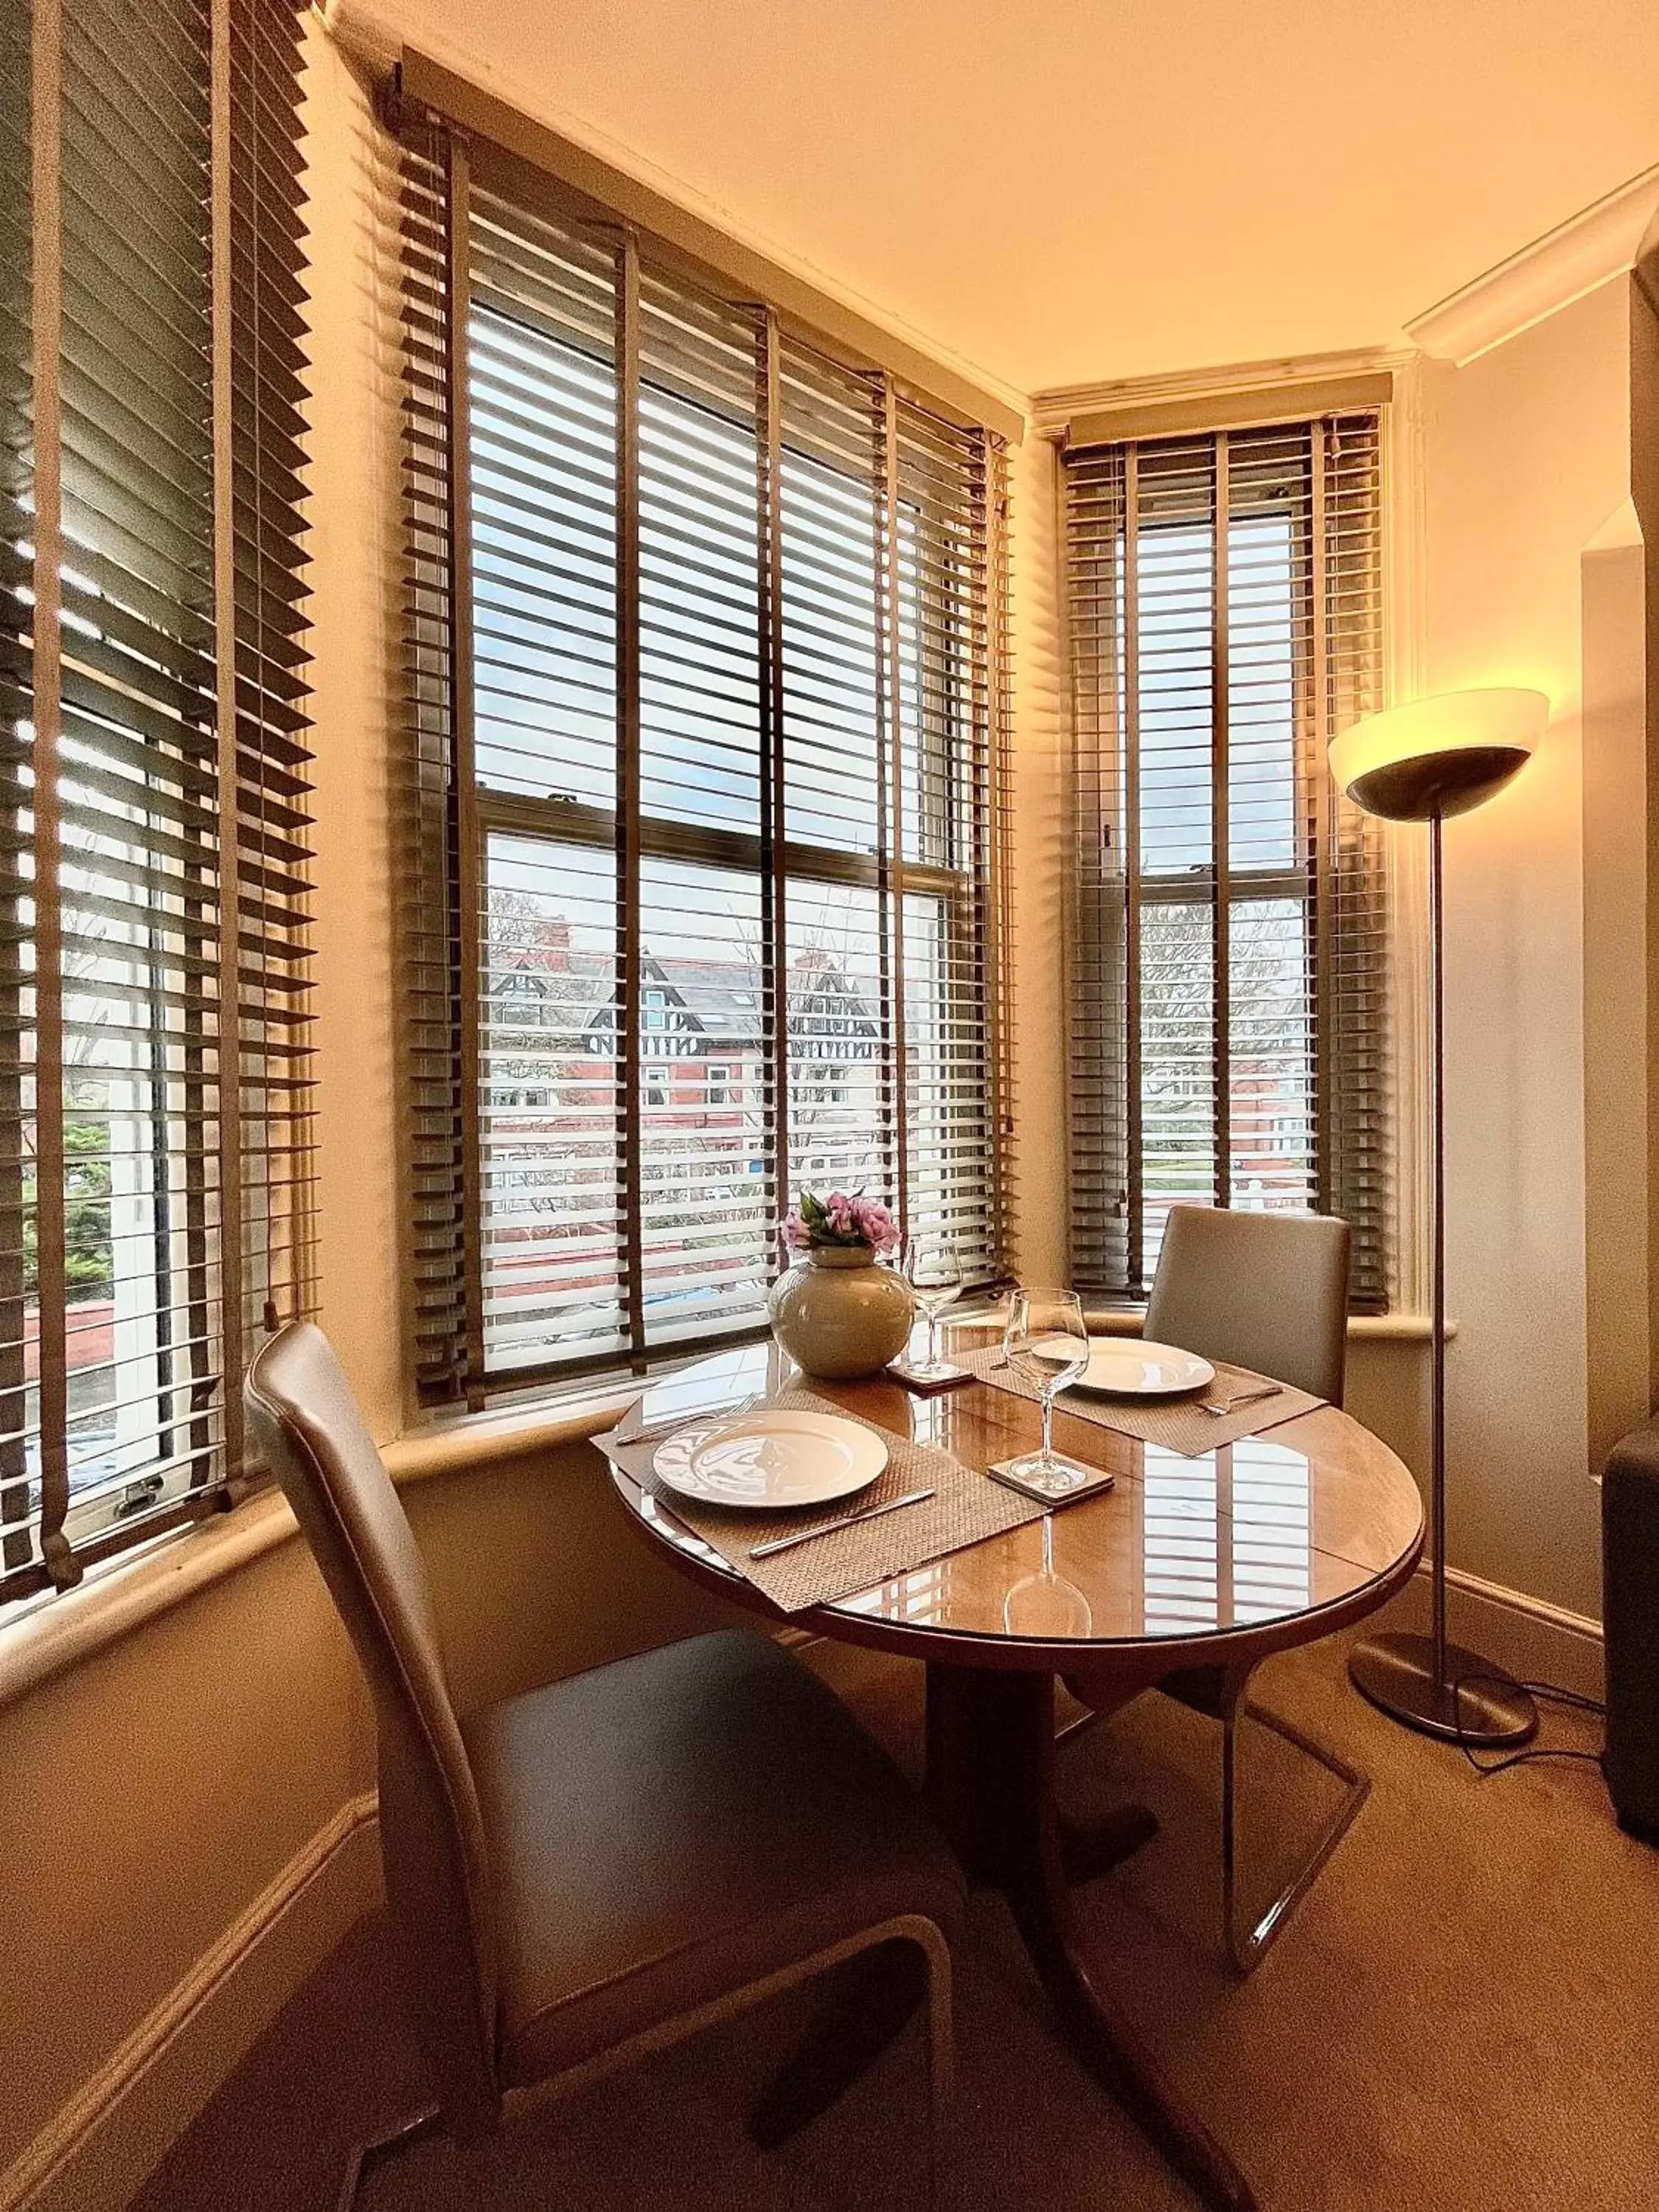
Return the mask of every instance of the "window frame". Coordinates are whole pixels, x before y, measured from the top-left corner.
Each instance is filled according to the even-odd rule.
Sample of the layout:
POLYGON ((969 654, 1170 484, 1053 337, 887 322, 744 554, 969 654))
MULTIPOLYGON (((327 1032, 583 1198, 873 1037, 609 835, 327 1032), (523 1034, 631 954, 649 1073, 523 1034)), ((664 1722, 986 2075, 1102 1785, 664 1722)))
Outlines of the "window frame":
MULTIPOLYGON (((1349 1308, 1353 1317, 1383 1316, 1397 1310, 1403 1267, 1396 1194, 1410 1162, 1410 1131, 1399 1127, 1397 1064, 1410 1051, 1409 995, 1401 988, 1395 851, 1376 823, 1363 822, 1364 860, 1345 865, 1340 841, 1363 819, 1330 786, 1322 764, 1337 689, 1357 686, 1368 711, 1383 700, 1394 638, 1386 616, 1393 548, 1388 486, 1392 427, 1389 378, 1370 374, 1316 388, 1304 414, 1293 388, 1280 395, 1252 394, 1217 413, 1224 427, 1206 430, 1197 402, 1176 404, 1167 428, 1152 404, 1076 417, 1059 434, 1064 600, 1071 636, 1073 793, 1081 856, 1104 824, 1132 855, 1115 863, 1125 909, 1115 957, 1097 902, 1112 900, 1110 868, 1077 870, 1069 916, 1067 1102, 1075 1128, 1079 1109, 1078 959, 1119 963, 1122 1034, 1118 1062, 1125 1091, 1124 1182, 1115 1210, 1097 1181, 1079 1216, 1075 1163, 1070 1226, 1075 1279, 1104 1304, 1144 1304, 1153 1272, 1144 1258, 1137 1273, 1135 1228, 1146 1222, 1145 1129, 1127 1103, 1131 1088, 1143 1099, 1140 918, 1154 908, 1186 908, 1215 920, 1224 878, 1229 931, 1212 964, 1228 962, 1231 919, 1243 905, 1279 898, 1300 909, 1305 975, 1309 1206, 1343 1212, 1346 1181, 1332 1116, 1334 1054, 1351 1050, 1354 1021, 1333 1011, 1347 975, 1338 903, 1361 884, 1366 920, 1386 927, 1386 948, 1370 964, 1382 1006, 1370 1034, 1389 1066, 1370 1079, 1366 1102, 1383 1121, 1384 1168, 1358 1170, 1364 1251, 1349 1308), (1262 513, 1296 513, 1296 500, 1227 505, 1229 444, 1305 435, 1315 471, 1331 466, 1320 441, 1369 423, 1374 499, 1360 533, 1370 532, 1366 588, 1376 596, 1368 637, 1334 678, 1340 617, 1326 589, 1323 491, 1312 491, 1301 526, 1310 542, 1304 562, 1291 541, 1291 621, 1323 642, 1291 650, 1287 723, 1294 766, 1290 797, 1296 842, 1289 865, 1253 866, 1231 855, 1178 875, 1141 866, 1139 784, 1132 805, 1108 805, 1103 794, 1139 749, 1121 706, 1102 704, 1102 689, 1141 685, 1136 586, 1140 544, 1164 523, 1141 513, 1136 471, 1139 457, 1208 449, 1218 457, 1210 509, 1168 518, 1170 528, 1205 528, 1215 597, 1211 665, 1212 792, 1225 794, 1233 763, 1225 697, 1231 630, 1217 637, 1213 625, 1226 621, 1234 526, 1262 513), (1099 514, 1079 530, 1066 477, 1071 462, 1112 464, 1121 472, 1115 552, 1104 551, 1099 514), (1097 1224, 1113 1210, 1123 1226, 1127 1262, 1121 1279, 1089 1267, 1084 1254, 1109 1248, 1097 1224), (1079 605, 1096 634, 1079 647, 1079 605), (1217 509, 1227 514, 1224 550, 1217 509)), ((1238 1054, 1224 1048, 1225 1000, 1210 1018, 1218 1111, 1206 1100, 1216 1140, 1236 1160, 1231 1124, 1238 1054)), ((1087 1030, 1082 1057, 1110 1060, 1109 1019, 1087 1030)), ((1091 1154, 1109 1104, 1086 1108, 1091 1154)), ((1216 1158, 1217 1181, 1194 1202, 1231 1202, 1216 1158)), ((1224 810, 1213 838, 1230 836, 1224 810)))

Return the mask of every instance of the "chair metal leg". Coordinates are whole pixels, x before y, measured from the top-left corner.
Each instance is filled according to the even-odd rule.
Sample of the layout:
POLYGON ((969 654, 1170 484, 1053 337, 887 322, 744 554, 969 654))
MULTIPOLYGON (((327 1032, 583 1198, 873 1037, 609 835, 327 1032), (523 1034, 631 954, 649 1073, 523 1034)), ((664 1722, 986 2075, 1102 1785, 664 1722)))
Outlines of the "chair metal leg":
MULTIPOLYGON (((513 2118, 734 2018, 799 1984, 853 1967, 856 1972, 901 1945, 919 1953, 925 1967, 927 2048, 927 2183, 931 2212, 944 2212, 944 2153, 953 2073, 951 1962, 946 1938, 935 1924, 919 1915, 903 1915, 657 2026, 542 2082, 506 2092, 501 2118, 513 2118)), ((845 2042, 831 2010, 785 2072, 781 2087, 763 2100, 760 2130, 770 2148, 825 2109, 900 2031, 915 2009, 921 1979, 913 1976, 899 1990, 899 2003, 883 2014, 878 2039, 863 2046, 861 2063, 848 2065, 853 2045, 845 2042), (827 2028, 830 2094, 811 2057, 827 2028)), ((430 2103, 385 2134, 352 2150, 337 2201, 337 2212, 356 2212, 361 2188, 374 2172, 419 2143, 446 2136, 440 2107, 430 2103)), ((477 2150, 488 2139, 481 2137, 461 2147, 477 2150)))
POLYGON ((1282 1930, 1364 1803, 1370 1789, 1370 1778, 1298 1729, 1265 1709, 1243 1700, 1223 1712, 1223 1905, 1225 1939, 1231 1962, 1241 1975, 1250 1973, 1282 1930), (1247 1930, 1239 1928, 1237 1888, 1237 1800, 1236 1737, 1237 1720, 1245 1716, 1273 1732, 1346 1785, 1344 1798, 1322 1832, 1310 1856, 1247 1930))
POLYGON ((436 2104, 428 2104, 383 2135, 355 2147, 349 2160, 337 2203, 337 2212, 355 2212, 359 2193, 365 2180, 379 2169, 419 2143, 437 2138, 442 2132, 442 2117, 436 2104))

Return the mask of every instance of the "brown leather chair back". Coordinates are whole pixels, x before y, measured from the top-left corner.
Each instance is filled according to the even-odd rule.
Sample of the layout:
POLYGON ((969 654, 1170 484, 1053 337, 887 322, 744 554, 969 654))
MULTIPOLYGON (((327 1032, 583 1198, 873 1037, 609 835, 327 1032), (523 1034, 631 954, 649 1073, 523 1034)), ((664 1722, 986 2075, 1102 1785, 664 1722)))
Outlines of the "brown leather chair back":
POLYGON ((1145 1338, 1250 1369, 1340 1405, 1343 1399, 1350 1242, 1348 1224, 1333 1217, 1177 1206, 1170 1212, 1144 1325, 1145 1338))
POLYGON ((259 1350, 248 1371, 244 1395, 252 1432, 283 1490, 318 1561, 371 1686, 377 1726, 381 1850, 391 1917, 422 2045, 447 2122, 463 2133, 491 2124, 500 2108, 495 2066, 495 1944, 478 1799, 447 1686, 425 1568, 399 1500, 330 1345, 314 1324, 288 1325, 259 1350))

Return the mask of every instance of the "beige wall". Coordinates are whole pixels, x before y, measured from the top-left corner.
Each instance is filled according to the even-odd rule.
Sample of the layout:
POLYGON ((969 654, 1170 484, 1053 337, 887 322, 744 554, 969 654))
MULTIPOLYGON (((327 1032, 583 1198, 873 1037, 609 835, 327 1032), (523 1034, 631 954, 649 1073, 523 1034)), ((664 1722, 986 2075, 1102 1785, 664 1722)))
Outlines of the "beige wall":
MULTIPOLYGON (((1659 791, 1659 240, 1650 239, 1650 250, 1638 265, 1632 293, 1632 495, 1643 548, 1646 692, 1645 765, 1649 792, 1659 791)), ((1644 823, 1649 912, 1655 917, 1647 933, 1645 1027, 1648 1096, 1659 1101, 1659 806, 1649 805, 1644 823)), ((1649 1328, 1649 1373, 1659 1375, 1659 1171, 1649 1176, 1647 1260, 1649 1328)))
MULTIPOLYGON (((1424 682, 1430 691, 1492 683, 1537 684, 1552 697, 1553 718, 1540 754, 1508 792, 1447 831, 1449 1296, 1460 1330, 1449 1358, 1452 1564, 1590 1615, 1599 1611, 1597 1494, 1592 1484, 1587 1238, 1602 1265, 1645 1272, 1645 1141, 1644 1084, 1627 1054, 1600 1055, 1587 1083, 1586 1036, 1611 1047, 1623 1018, 1642 1019, 1643 867, 1630 825, 1644 818, 1646 794, 1628 678, 1631 611, 1601 589, 1615 552, 1630 489, 1628 284, 1614 281, 1461 369, 1437 363, 1424 368, 1424 682), (1586 590, 1593 601, 1591 724, 1586 724, 1586 590), (1631 1180, 1628 1191, 1606 1188, 1609 1170, 1631 1180), (1586 1158, 1598 1176, 1591 1218, 1586 1158)), ((1598 1436, 1613 1417, 1597 1385, 1594 1412, 1598 1436)))
POLYGON ((368 1744, 366 1717, 310 1561, 293 1542, 191 1598, 106 1651, 0 1711, 0 1862, 7 1870, 0 1897, 0 2046, 7 2054, 7 2094, 0 2102, 1 2172, 362 1782, 368 1744))
POLYGON ((307 24, 313 357, 311 549, 317 620, 312 635, 316 799, 315 1000, 319 1089, 317 1218, 321 1319, 354 1381, 376 1439, 388 1441, 403 1425, 394 994, 399 984, 392 892, 393 823, 388 781, 392 702, 398 696, 400 427, 397 355, 397 245, 376 166, 384 160, 365 93, 313 18, 307 24))

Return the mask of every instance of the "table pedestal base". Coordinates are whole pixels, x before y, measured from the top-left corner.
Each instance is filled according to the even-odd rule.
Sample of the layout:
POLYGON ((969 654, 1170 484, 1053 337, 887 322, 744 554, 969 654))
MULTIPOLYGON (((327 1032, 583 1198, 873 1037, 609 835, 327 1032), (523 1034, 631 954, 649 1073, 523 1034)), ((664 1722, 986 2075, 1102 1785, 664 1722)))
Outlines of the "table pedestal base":
POLYGON ((1066 2038, 1080 2060, 1122 2106, 1212 2212, 1255 2212, 1255 2194, 1106 1990, 1086 1948, 1070 1894, 1072 1883, 1118 1863, 1153 1834, 1157 1822, 1144 1808, 1129 1808, 1094 1828, 1068 1831, 1058 1811, 1054 1783, 1054 1683, 1047 1673, 971 1668, 930 1662, 927 1671, 927 1790, 930 1802, 972 1880, 997 1887, 1006 1898, 1066 2038))

